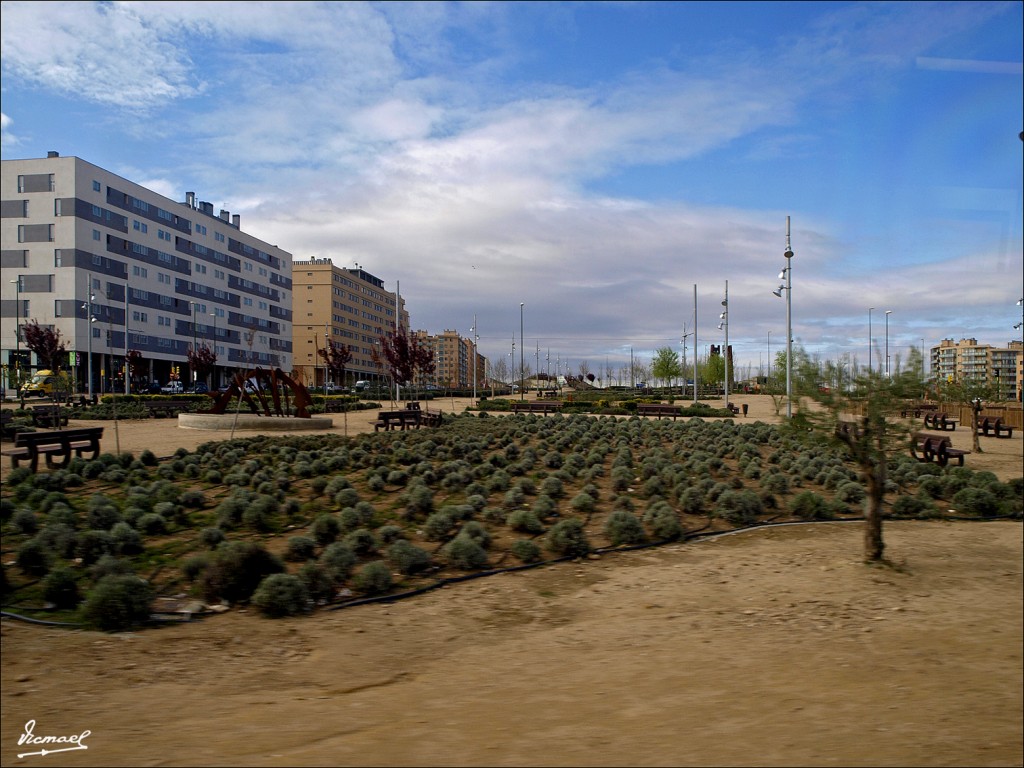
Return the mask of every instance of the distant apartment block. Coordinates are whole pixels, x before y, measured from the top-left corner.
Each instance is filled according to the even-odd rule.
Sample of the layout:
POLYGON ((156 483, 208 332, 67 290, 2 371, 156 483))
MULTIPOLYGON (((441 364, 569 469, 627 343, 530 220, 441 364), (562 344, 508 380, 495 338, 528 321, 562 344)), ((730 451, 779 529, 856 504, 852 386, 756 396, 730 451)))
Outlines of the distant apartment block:
POLYGON ((292 257, 288 252, 242 232, 240 218, 186 193, 185 201, 175 201, 81 159, 51 153, 44 159, 3 160, 0 186, 3 281, 0 287, 0 352, 5 367, 38 368, 24 345, 23 326, 31 321, 58 330, 69 352, 79 391, 105 392, 123 386, 124 360, 128 351, 141 352, 146 379, 163 382, 175 377, 189 384, 187 352, 204 346, 216 352, 217 363, 210 385, 216 386, 231 372, 252 367, 292 369, 292 257))
POLYGON ((341 385, 348 385, 357 380, 379 381, 387 374, 375 361, 375 349, 379 350, 379 339, 395 331, 397 314, 399 326, 409 332, 409 318, 403 298, 384 289, 384 281, 359 267, 349 268, 336 266, 330 258, 308 260, 294 263, 294 322, 293 329, 294 367, 296 376, 306 387, 323 386, 325 373, 324 360, 317 352, 329 343, 346 345, 352 351, 352 358, 347 367, 345 382, 332 382, 341 385))
POLYGON ((475 382, 478 387, 483 387, 485 382, 486 359, 475 350, 472 339, 462 338, 455 330, 445 330, 442 334, 432 335, 424 330, 417 330, 414 334, 424 346, 430 349, 435 366, 435 372, 428 383, 438 388, 471 389, 474 385, 474 362, 476 366, 476 375, 475 382))
POLYGON ((1000 399, 1008 401, 1020 401, 1022 389, 1022 374, 1021 361, 1024 356, 1024 343, 1017 341, 1010 342, 1005 349, 979 344, 975 338, 956 341, 945 339, 930 349, 930 363, 933 376, 940 381, 956 381, 975 380, 984 381, 998 388, 1000 399))

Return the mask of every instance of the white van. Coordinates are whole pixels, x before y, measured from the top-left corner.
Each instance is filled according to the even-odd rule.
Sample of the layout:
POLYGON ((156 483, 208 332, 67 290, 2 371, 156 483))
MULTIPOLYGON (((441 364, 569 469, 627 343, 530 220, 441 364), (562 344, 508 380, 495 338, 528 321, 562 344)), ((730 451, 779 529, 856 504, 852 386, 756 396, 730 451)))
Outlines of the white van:
POLYGON ((359 380, 355 382, 355 391, 362 391, 366 389, 370 386, 370 382, 367 380, 359 380))

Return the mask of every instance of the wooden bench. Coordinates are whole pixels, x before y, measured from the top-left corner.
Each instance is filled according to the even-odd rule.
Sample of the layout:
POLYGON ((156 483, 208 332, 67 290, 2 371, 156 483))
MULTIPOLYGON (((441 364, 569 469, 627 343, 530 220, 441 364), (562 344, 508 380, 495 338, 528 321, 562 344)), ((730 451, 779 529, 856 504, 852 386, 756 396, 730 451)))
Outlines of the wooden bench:
POLYGON ((100 454, 100 439, 104 431, 104 427, 85 427, 41 432, 24 432, 16 434, 13 448, 2 451, 2 455, 11 457, 11 466, 16 468, 19 463, 27 461, 33 473, 38 470, 38 459, 40 455, 45 456, 47 467, 58 469, 70 462, 72 451, 81 458, 89 451, 88 459, 95 459, 100 454))
POLYGON ((32 407, 32 421, 35 426, 46 428, 58 428, 68 425, 68 416, 64 413, 59 405, 36 405, 32 407))
POLYGON ((640 416, 654 416, 659 418, 666 417, 670 417, 674 420, 682 415, 678 406, 667 404, 663 404, 637 403, 637 414, 640 416))
POLYGON ((375 432, 383 429, 386 431, 391 431, 397 428, 404 430, 411 428, 419 428, 422 418, 422 411, 408 408, 406 409, 391 411, 379 411, 378 418, 374 423, 375 432))
POLYGON ((1013 427, 1003 425, 1001 417, 986 417, 978 424, 977 433, 984 436, 992 436, 998 438, 1008 438, 1012 437, 1013 427))
POLYGON ((924 403, 920 403, 905 409, 901 410, 901 418, 907 418, 909 412, 915 418, 921 418, 923 414, 927 414, 937 410, 938 406, 934 404, 924 403))
POLYGON ((729 403, 726 407, 731 411, 733 415, 738 415, 740 411, 739 407, 733 403, 729 403))
POLYGON ((956 429, 957 421, 953 419, 949 419, 945 412, 937 413, 927 413, 924 417, 924 423, 925 427, 947 431, 953 431, 956 429))
POLYGON ((514 413, 539 413, 545 415, 549 413, 559 413, 562 407, 562 402, 558 401, 554 402, 550 401, 521 401, 512 403, 511 410, 514 413))
POLYGON ((916 432, 911 435, 910 450, 912 456, 922 462, 935 462, 944 468, 951 460, 957 459, 959 466, 964 466, 964 458, 970 451, 952 448, 950 438, 942 435, 933 435, 921 432, 916 432))

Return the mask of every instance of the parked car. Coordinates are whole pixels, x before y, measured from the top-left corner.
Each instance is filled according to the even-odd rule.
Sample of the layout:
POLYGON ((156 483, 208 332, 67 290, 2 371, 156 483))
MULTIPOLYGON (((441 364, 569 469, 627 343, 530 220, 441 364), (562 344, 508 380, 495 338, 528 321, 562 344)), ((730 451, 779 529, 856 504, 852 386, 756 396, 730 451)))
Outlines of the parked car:
POLYGON ((190 394, 205 394, 210 391, 208 385, 202 382, 195 383, 196 384, 185 389, 185 393, 190 394))
POLYGON ((184 387, 180 379, 175 381, 169 381, 167 384, 160 388, 160 392, 164 394, 184 394, 184 387))

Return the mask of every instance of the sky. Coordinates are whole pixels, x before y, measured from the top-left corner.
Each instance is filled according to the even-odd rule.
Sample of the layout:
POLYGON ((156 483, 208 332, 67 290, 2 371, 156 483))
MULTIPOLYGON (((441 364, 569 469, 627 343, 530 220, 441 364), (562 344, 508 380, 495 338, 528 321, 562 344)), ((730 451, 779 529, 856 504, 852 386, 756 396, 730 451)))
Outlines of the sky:
POLYGON ((999 347, 1020 338, 1024 289, 1024 141, 1024 22, 1021 2, 508 2, 99 2, 3 2, 0 15, 2 156, 8 159, 74 155, 181 202, 187 192, 241 217, 242 229, 303 259, 330 257, 340 267, 360 265, 405 297, 413 329, 477 336, 481 354, 508 360, 514 341, 532 369, 577 373, 582 362, 594 373, 651 358, 660 347, 700 353, 725 340, 719 317, 728 289, 728 330, 738 375, 763 369, 785 345, 787 293, 776 298, 790 223, 793 344, 828 359, 879 365, 887 346, 892 366, 910 350, 968 337, 999 347))

